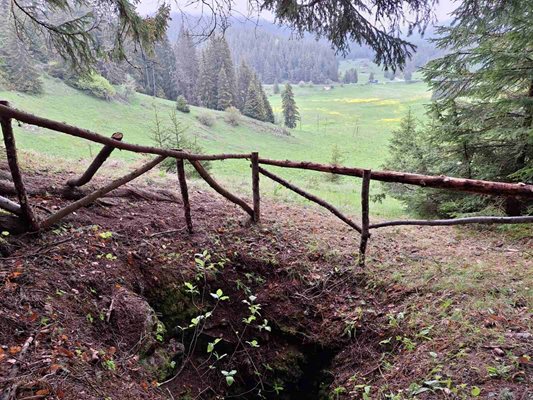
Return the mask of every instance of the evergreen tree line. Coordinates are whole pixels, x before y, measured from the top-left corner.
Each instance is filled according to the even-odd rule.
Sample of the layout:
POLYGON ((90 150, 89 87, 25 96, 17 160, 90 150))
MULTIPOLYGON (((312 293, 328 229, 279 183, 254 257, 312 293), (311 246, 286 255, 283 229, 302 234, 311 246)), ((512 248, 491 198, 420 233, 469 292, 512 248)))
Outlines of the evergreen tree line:
POLYGON ((97 67, 100 74, 115 85, 123 85, 127 77, 131 76, 135 82, 137 90, 145 94, 178 101, 180 109, 187 110, 184 103, 220 110, 225 110, 234 106, 245 115, 265 122, 275 122, 272 109, 257 74, 243 61, 239 68, 235 68, 230 49, 224 36, 212 36, 202 49, 198 49, 190 32, 182 29, 174 45, 166 38, 156 43, 154 54, 148 55, 138 51, 131 51, 130 62, 118 64, 106 62, 99 63, 97 67))
POLYGON ((261 30, 235 26, 227 30, 226 35, 235 62, 240 63, 244 59, 256 71, 263 83, 270 84, 287 81, 294 83, 302 81, 318 84, 330 81, 338 81, 338 61, 335 53, 328 44, 305 38, 301 40, 290 40, 284 36, 261 30))
MULTIPOLYGON (((274 116, 273 111, 257 74, 243 61, 236 71, 228 44, 224 36, 211 38, 201 53, 198 69, 198 77, 195 87, 192 82, 187 81, 182 84, 178 85, 178 94, 183 96, 191 103, 212 109, 225 110, 234 106, 247 116, 262 121, 274 123, 274 116)), ((190 35, 186 30, 179 35, 183 42, 188 42, 187 46, 190 57, 189 61, 195 58, 191 44, 190 35)), ((176 57, 181 57, 180 47, 176 46, 176 57)), ((184 65, 187 71, 192 70, 192 65, 184 65)), ((184 71, 177 71, 177 76, 185 75, 184 71)))
MULTIPOLYGON (((226 39, 222 36, 213 36, 200 52, 197 48, 190 33, 183 29, 173 47, 166 37, 156 43, 152 54, 148 54, 131 43, 125 43, 128 62, 117 63, 106 60, 99 61, 95 66, 95 70, 89 74, 79 74, 37 39, 33 40, 21 41, 9 19, 6 6, 0 13, 0 65, 0 86, 10 89, 33 94, 43 93, 43 85, 40 78, 43 69, 52 76, 61 79, 69 85, 106 100, 116 99, 127 100, 137 91, 153 96, 175 100, 179 97, 180 101, 222 111, 234 106, 245 115, 266 122, 274 122, 273 111, 256 72, 243 61, 237 70, 234 66, 232 56, 226 39)), ((104 33, 100 33, 102 41, 106 39, 104 33)))

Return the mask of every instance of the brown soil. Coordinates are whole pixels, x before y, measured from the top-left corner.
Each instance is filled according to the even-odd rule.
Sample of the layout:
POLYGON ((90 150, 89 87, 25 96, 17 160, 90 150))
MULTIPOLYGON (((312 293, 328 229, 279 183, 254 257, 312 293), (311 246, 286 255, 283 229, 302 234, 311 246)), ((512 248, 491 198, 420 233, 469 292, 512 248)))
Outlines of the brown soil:
MULTIPOLYGON (((313 207, 296 207, 264 200, 261 226, 250 225, 242 211, 206 189, 197 187, 190 193, 195 234, 187 234, 180 204, 125 197, 84 209, 66 219, 60 226, 39 236, 7 236, 12 253, 0 261, 0 389, 12 399, 207 399, 228 397, 259 398, 258 392, 269 398, 361 398, 367 389, 375 399, 394 394, 402 398, 504 398, 506 389, 517 399, 531 399, 533 342, 531 322, 532 229, 519 230, 448 228, 395 228, 376 232, 370 240, 368 265, 364 270, 356 267, 358 235, 333 217, 313 207), (219 289, 230 298, 220 302, 195 336, 193 327, 183 331, 193 317, 214 309, 216 301, 210 294, 219 289), (252 293, 261 307, 257 320, 247 326, 242 320, 251 314, 244 302, 252 293), (198 254, 205 251, 217 269, 199 275, 198 254), (217 363, 205 348, 216 338, 223 339, 214 347, 219 355, 228 354, 217 363), (183 284, 190 281, 199 291, 192 301, 183 284), (236 370, 235 383, 228 387, 223 371, 236 370), (166 324, 166 332, 158 331, 157 317, 166 324), (256 329, 266 318, 270 331, 256 329), (153 371, 168 362, 167 371, 153 371), (172 379, 160 387, 156 382, 172 379)), ((39 214, 66 204, 52 196, 32 196, 31 203, 40 205, 39 214)), ((27 179, 31 186, 51 185, 50 177, 34 174, 27 179)), ((55 175, 56 185, 67 178, 55 175)))

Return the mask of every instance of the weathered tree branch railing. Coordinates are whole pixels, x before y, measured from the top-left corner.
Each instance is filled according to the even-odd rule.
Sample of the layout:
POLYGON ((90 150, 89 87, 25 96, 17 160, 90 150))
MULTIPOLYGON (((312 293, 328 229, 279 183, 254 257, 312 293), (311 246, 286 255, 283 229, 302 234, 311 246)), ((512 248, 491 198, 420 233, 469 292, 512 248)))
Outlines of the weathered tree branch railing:
POLYGON ((79 128, 68 124, 40 117, 9 107, 5 101, 0 101, 0 118, 5 120, 14 119, 24 123, 37 126, 66 134, 123 150, 139 153, 158 155, 180 159, 205 161, 210 160, 243 159, 249 159, 251 154, 223 154, 207 155, 191 154, 184 151, 160 148, 133 144, 119 141, 88 130, 79 128))
MULTIPOLYGON (((74 178, 67 181, 67 185, 71 187, 79 187, 84 185, 90 181, 94 176, 98 170, 109 157, 115 148, 110 145, 105 145, 101 150, 93 161, 82 176, 78 178, 74 178)), ((121 141, 123 137, 123 134, 119 132, 116 132, 110 137, 115 140, 121 141)))
MULTIPOLYGON (((449 177, 447 176, 434 176, 392 171, 372 171, 372 180, 413 185, 424 187, 452 190, 480 194, 514 196, 521 196, 529 198, 533 198, 533 185, 528 185, 524 183, 508 183, 449 177)), ((301 162, 274 160, 260 158, 258 163, 262 164, 288 168, 292 168, 325 172, 334 174, 358 177, 363 178, 366 169, 322 164, 307 162, 301 162)))
POLYGON ((437 220, 404 220, 390 221, 371 224, 369 217, 369 196, 371 180, 399 183, 425 187, 496 196, 533 199, 533 185, 521 183, 507 183, 448 177, 444 176, 432 176, 392 171, 371 171, 366 169, 314 163, 276 160, 261 158, 257 152, 249 154, 222 154, 208 155, 192 154, 182 150, 159 148, 132 144, 124 142, 122 133, 114 133, 110 138, 88 130, 33 115, 10 107, 6 101, 0 101, 0 120, 9 168, 19 203, 0 195, 0 209, 17 216, 27 231, 37 232, 49 228, 71 213, 94 202, 103 196, 149 171, 168 157, 176 159, 177 172, 187 229, 188 233, 193 233, 193 228, 190 203, 184 167, 184 159, 188 161, 211 188, 231 202, 242 208, 250 217, 252 222, 256 223, 260 222, 260 175, 263 175, 303 197, 323 207, 356 231, 361 234, 359 250, 359 263, 364 266, 367 244, 371 230, 390 226, 411 225, 444 226, 466 224, 492 224, 497 223, 512 224, 533 222, 533 216, 504 217, 498 216, 477 217, 437 220), (12 126, 12 119, 25 123, 60 132, 105 145, 80 178, 72 178, 66 182, 67 187, 78 187, 89 183, 115 148, 137 153, 157 155, 154 159, 124 176, 115 180, 57 211, 42 221, 38 220, 29 204, 23 179, 18 163, 16 146, 12 126), (360 225, 340 212, 336 207, 261 167, 260 164, 286 168, 292 168, 316 171, 362 178, 361 203, 362 212, 360 225), (253 203, 251 208, 246 201, 226 190, 209 174, 199 161, 208 160, 225 160, 228 159, 246 159, 251 161, 253 203))
POLYGON ((362 228, 356 223, 344 215, 336 208, 330 204, 323 200, 299 188, 280 177, 260 167, 259 168, 259 172, 274 181, 291 190, 310 201, 311 201, 325 208, 355 230, 360 233, 362 233, 362 228))

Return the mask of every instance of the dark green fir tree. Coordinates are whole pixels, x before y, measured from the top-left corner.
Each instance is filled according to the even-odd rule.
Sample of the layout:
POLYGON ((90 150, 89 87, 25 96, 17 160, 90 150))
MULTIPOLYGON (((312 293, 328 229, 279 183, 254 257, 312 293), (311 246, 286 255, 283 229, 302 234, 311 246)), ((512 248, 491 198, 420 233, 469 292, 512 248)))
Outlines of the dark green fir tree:
POLYGON ((252 79, 249 86, 246 97, 246 103, 244 107, 243 114, 247 116, 261 121, 265 120, 265 115, 264 102, 261 94, 261 90, 256 79, 252 79))
POLYGON ((233 105, 233 97, 230 84, 224 68, 221 68, 218 76, 217 89, 217 110, 225 110, 233 105))
POLYGON ((275 121, 274 113, 264 89, 261 84, 261 94, 263 102, 263 107, 265 112, 264 117, 264 121, 267 122, 274 123, 275 121))
POLYGON ((282 108, 284 119, 285 126, 289 128, 294 128, 297 126, 297 122, 300 118, 299 112, 295 101, 294 96, 291 84, 287 83, 283 92, 282 93, 282 108))
POLYGON ((274 81, 273 89, 273 93, 275 94, 279 94, 280 92, 279 84, 277 80, 274 81))
POLYGON ((242 61, 239 67, 237 80, 236 95, 236 105, 239 110, 243 111, 246 103, 246 98, 250 84, 253 74, 249 66, 243 61, 242 61))

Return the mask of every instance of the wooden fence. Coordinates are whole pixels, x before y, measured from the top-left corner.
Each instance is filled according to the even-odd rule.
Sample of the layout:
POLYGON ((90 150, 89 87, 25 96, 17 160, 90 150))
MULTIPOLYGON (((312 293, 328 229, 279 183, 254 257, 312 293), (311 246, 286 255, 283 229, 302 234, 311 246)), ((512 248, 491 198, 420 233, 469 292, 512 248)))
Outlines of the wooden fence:
POLYGON ((223 154, 205 155, 193 154, 177 149, 165 149, 131 144, 124 142, 122 133, 115 133, 109 138, 88 130, 33 115, 13 108, 6 101, 0 101, 0 120, 8 163, 18 199, 18 204, 4 196, 0 196, 0 208, 17 216, 28 231, 35 232, 49 228, 71 213, 92 203, 99 198, 140 176, 155 167, 168 157, 175 158, 177 165, 177 172, 182 199, 187 230, 192 234, 193 228, 187 183, 184 168, 184 160, 188 161, 209 186, 228 200, 241 207, 250 217, 254 223, 260 223, 260 174, 309 200, 325 208, 360 234, 359 263, 364 266, 367 243, 370 236, 370 230, 389 226, 410 225, 449 225, 489 223, 502 223, 509 224, 533 222, 533 216, 504 217, 500 216, 478 217, 437 220, 398 220, 371 224, 369 217, 369 201, 370 181, 374 180, 488 195, 533 199, 533 186, 522 183, 508 183, 438 176, 432 176, 392 171, 373 171, 365 169, 305 162, 274 160, 259 157, 257 151, 250 154, 223 154), (105 145, 81 177, 68 180, 65 184, 70 187, 80 187, 89 182, 115 148, 140 153, 157 155, 154 159, 122 177, 117 179, 57 211, 43 220, 39 220, 34 213, 29 202, 19 164, 12 124, 13 119, 25 123, 60 132, 105 145), (334 206, 265 169, 261 165, 310 170, 362 178, 361 203, 361 224, 357 223, 345 215, 334 206), (242 159, 251 162, 253 203, 250 207, 247 202, 223 188, 205 169, 201 164, 201 160, 225 160, 228 159, 242 159))

